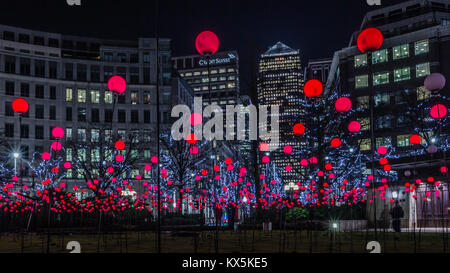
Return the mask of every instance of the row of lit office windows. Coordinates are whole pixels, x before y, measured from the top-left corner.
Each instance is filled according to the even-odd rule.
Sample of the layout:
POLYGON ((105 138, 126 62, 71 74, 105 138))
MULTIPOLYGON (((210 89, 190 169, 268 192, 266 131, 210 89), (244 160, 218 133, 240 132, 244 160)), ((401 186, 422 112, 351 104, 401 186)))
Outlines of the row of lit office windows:
MULTIPOLYGON (((408 43, 402 45, 396 46, 392 48, 392 60, 396 60, 410 57, 410 48, 408 43)), ((372 53, 372 64, 384 63, 389 60, 389 49, 382 49, 372 53)), ((418 41, 414 43, 414 55, 418 55, 430 52, 429 51, 429 44, 428 40, 421 40, 423 41, 418 41)), ((354 67, 365 67, 368 63, 367 54, 363 54, 354 56, 354 67)))
MULTIPOLYGON (((188 77, 204 75, 208 75, 208 71, 206 70, 202 70, 204 71, 198 71, 190 72, 180 73, 181 77, 188 77)), ((218 74, 228 73, 232 73, 236 71, 235 70, 234 68, 223 68, 219 69, 211 69, 210 72, 211 75, 218 74)))
MULTIPOLYGON (((395 69, 393 72, 393 78, 394 82, 398 82, 411 79, 411 67, 405 67, 403 68, 395 69)), ((373 86, 381 85, 390 83, 390 77, 391 71, 386 71, 384 72, 379 72, 373 73, 373 86)), ((424 77, 430 74, 430 66, 429 61, 425 63, 417 64, 415 68, 415 74, 416 78, 424 77)), ((369 83, 369 79, 367 74, 355 76, 355 88, 363 88, 368 87, 369 83)))

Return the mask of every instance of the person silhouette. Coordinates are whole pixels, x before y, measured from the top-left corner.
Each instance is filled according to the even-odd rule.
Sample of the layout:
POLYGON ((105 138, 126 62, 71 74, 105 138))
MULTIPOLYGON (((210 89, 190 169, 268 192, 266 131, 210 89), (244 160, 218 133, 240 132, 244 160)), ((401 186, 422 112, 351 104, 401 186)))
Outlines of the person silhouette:
MULTIPOLYGON (((395 202, 395 206, 391 209, 390 214, 392 218, 392 226, 394 230, 396 233, 397 234, 401 232, 401 220, 404 216, 404 212, 402 208, 399 204, 399 202, 397 199, 395 202)), ((395 235, 395 239, 399 239, 399 237, 395 235)))

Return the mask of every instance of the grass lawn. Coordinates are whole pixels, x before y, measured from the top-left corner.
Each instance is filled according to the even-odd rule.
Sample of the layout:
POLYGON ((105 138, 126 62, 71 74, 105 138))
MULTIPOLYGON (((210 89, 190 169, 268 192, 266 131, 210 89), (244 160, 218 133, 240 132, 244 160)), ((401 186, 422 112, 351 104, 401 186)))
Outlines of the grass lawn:
MULTIPOLYGON (((335 233, 316 231, 309 233, 305 231, 258 231, 249 230, 245 231, 219 231, 219 252, 224 253, 353 253, 369 253, 366 249, 367 242, 375 240, 373 233, 353 232, 343 232, 335 233)), ((82 253, 155 253, 155 233, 150 231, 144 232, 129 232, 101 234, 91 233, 72 234, 67 231, 63 233, 53 233, 50 237, 50 253, 70 253, 66 248, 68 241, 79 241, 82 253)), ((394 233, 386 233, 380 232, 378 236, 378 241, 381 245, 381 253, 443 253, 443 235, 438 233, 416 233, 416 240, 413 233, 402 233, 398 241, 394 240, 394 233)), ((214 253, 214 231, 205 231, 200 233, 199 239, 195 240, 191 233, 163 233, 162 238, 163 252, 168 253, 214 253)), ((22 239, 20 234, 2 233, 0 237, 0 253, 47 253, 47 234, 25 234, 22 239)))

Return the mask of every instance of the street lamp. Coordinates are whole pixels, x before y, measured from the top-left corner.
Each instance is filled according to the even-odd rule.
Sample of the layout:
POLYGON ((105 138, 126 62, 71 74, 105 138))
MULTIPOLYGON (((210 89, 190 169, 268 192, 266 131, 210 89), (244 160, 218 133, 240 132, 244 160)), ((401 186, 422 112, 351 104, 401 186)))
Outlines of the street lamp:
POLYGON ((16 177, 17 174, 17 159, 20 158, 20 153, 16 152, 15 152, 11 155, 13 155, 14 161, 14 173, 16 177))

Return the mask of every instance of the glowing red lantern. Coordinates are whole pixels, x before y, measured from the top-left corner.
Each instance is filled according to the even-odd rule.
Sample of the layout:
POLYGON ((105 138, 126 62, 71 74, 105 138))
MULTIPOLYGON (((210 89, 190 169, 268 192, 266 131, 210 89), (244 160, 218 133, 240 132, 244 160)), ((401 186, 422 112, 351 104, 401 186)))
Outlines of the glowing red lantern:
POLYGON ((126 81, 120 76, 114 76, 110 78, 108 82, 108 87, 111 92, 116 92, 114 93, 122 94, 126 89, 126 81))
POLYGON ((217 51, 219 47, 219 40, 216 34, 211 31, 202 31, 196 38, 195 45, 198 52, 202 55, 211 55, 217 52, 217 51))
POLYGON ((73 166, 72 165, 70 162, 65 162, 64 164, 64 168, 69 169, 73 166))
POLYGON ((195 155, 197 155, 199 151, 199 149, 195 146, 191 147, 189 150, 190 154, 195 155))
POLYGON ((265 152, 266 150, 267 152, 269 148, 267 143, 261 143, 260 146, 260 151, 265 152))
POLYGON ((441 104, 437 104, 432 107, 430 113, 431 117, 432 117, 435 119, 440 119, 444 118, 447 114, 447 107, 441 104))
POLYGON ((388 164, 388 160, 386 158, 382 158, 381 160, 380 158, 380 165, 384 165, 388 164))
POLYGON ((62 144, 60 142, 56 141, 54 142, 53 142, 51 146, 54 151, 60 151, 62 148, 62 144))
POLYGON ((442 166, 440 169, 441 173, 447 173, 448 172, 448 168, 446 166, 442 166))
POLYGON ((371 52, 378 50, 381 46, 383 42, 383 36, 381 32, 378 29, 374 28, 367 28, 360 33, 357 39, 357 45, 360 51, 364 53, 371 52))
POLYGON ((117 150, 124 150, 125 148, 125 143, 123 141, 119 140, 117 142, 116 140, 115 147, 117 150))
POLYGON ((319 80, 313 79, 307 82, 304 87, 304 92, 306 96, 310 98, 315 97, 317 97, 321 95, 323 91, 323 87, 322 83, 319 80))
POLYGON ((383 146, 381 146, 377 149, 377 153, 381 155, 385 155, 387 152, 387 148, 383 146))
POLYGON ((384 166, 384 170, 388 172, 389 170, 390 172, 392 168, 391 165, 387 164, 384 166))
POLYGON ((226 158, 225 161, 226 166, 227 165, 231 165, 233 161, 232 160, 231 158, 226 158))
POLYGON ((157 156, 153 156, 152 158, 151 156, 151 163, 155 164, 158 163, 158 157, 157 156))
POLYGON ((124 160, 124 156, 120 154, 118 154, 115 156, 115 160, 118 162, 122 162, 124 160))
POLYGON ((50 153, 46 152, 44 152, 43 154, 42 152, 41 158, 44 160, 49 160, 50 158, 50 153))
POLYGON ((294 151, 293 150, 292 146, 288 145, 287 144, 284 148, 284 153, 289 155, 290 154, 294 151))
POLYGON ((268 156, 264 156, 262 159, 262 163, 266 164, 270 162, 270 158, 268 156))
POLYGON ((22 114, 27 112, 29 108, 29 106, 26 100, 22 99, 23 98, 18 98, 13 101, 12 106, 14 112, 22 114))
POLYGON ((421 137, 419 135, 415 134, 416 135, 412 135, 409 140, 411 144, 416 145, 420 144, 421 142, 421 137))
POLYGON ((303 124, 297 123, 299 124, 295 124, 295 127, 294 125, 293 130, 294 134, 300 135, 304 134, 305 130, 305 126, 303 124))
POLYGON ((52 134, 54 138, 59 139, 60 139, 64 137, 64 132, 63 128, 59 127, 56 127, 52 129, 52 134))
POLYGON ((360 131, 361 129, 361 124, 357 121, 353 121, 349 123, 348 128, 349 132, 354 133, 356 133, 360 131))
POLYGON ((351 109, 352 105, 351 100, 348 98, 346 97, 342 97, 338 99, 335 104, 335 109, 339 112, 347 112, 351 109))
POLYGON ((338 138, 333 138, 331 142, 331 145, 333 148, 337 148, 341 146, 342 144, 341 140, 338 138))

